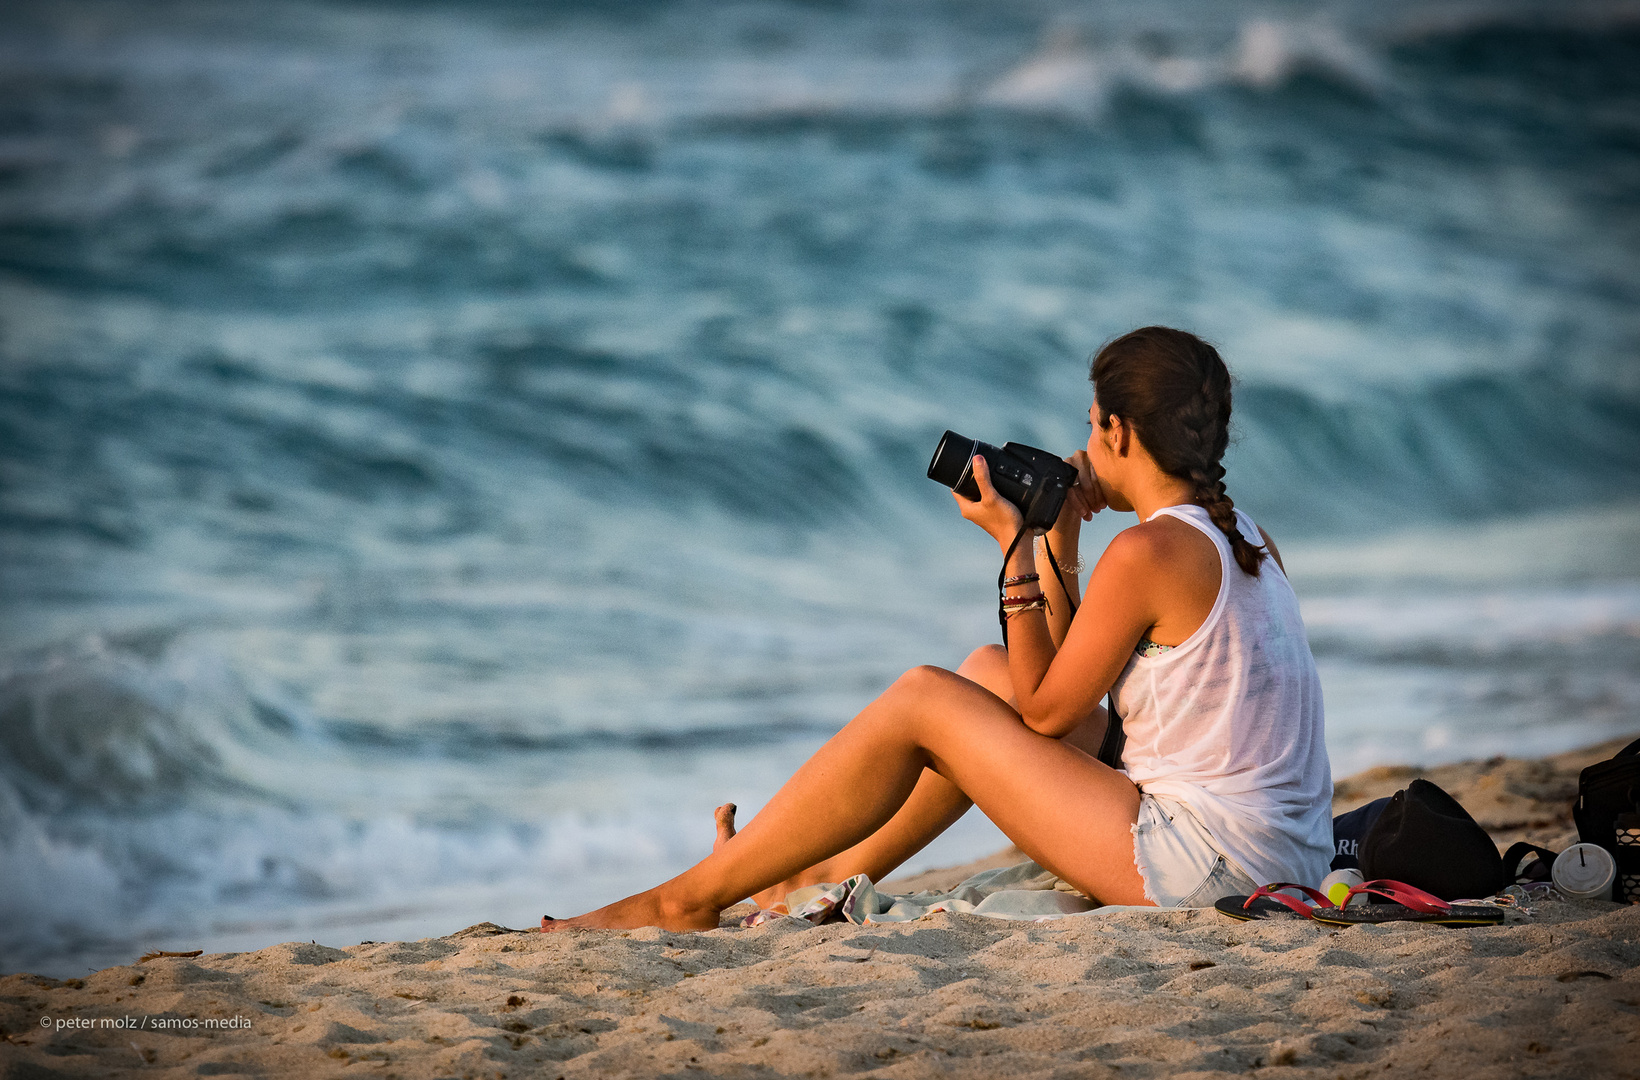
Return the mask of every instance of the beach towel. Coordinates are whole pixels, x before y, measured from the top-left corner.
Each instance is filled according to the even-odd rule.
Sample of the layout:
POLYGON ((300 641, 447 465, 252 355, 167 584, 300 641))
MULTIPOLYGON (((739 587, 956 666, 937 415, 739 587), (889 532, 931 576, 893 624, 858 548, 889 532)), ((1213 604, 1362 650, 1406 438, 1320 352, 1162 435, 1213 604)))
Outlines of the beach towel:
POLYGON ((900 895, 880 892, 866 875, 857 875, 839 883, 820 884, 792 891, 783 904, 748 915, 740 925, 753 927, 778 918, 800 918, 817 925, 840 919, 863 926, 909 921, 943 911, 1022 921, 1044 921, 1097 911, 1134 910, 1156 911, 1154 907, 1102 906, 1029 859, 1015 865, 981 871, 947 891, 929 891, 900 895))

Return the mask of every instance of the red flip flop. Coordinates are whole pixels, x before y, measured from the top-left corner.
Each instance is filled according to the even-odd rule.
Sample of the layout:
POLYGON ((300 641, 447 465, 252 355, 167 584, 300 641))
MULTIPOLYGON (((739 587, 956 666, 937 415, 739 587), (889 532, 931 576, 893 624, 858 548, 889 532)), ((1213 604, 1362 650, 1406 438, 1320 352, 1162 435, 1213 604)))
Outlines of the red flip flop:
POLYGON ((1320 908, 1331 908, 1332 904, 1325 895, 1308 887, 1290 883, 1273 883, 1261 887, 1249 896, 1230 896, 1221 898, 1214 904, 1215 910, 1234 919, 1245 921, 1297 915, 1306 918, 1314 918, 1316 910, 1297 898, 1279 894, 1279 890, 1298 890, 1316 901, 1320 908))
POLYGON ((1333 925, 1343 926, 1400 922, 1417 922, 1445 926, 1470 926, 1497 925, 1504 920, 1503 908, 1490 905, 1454 905, 1421 889, 1391 879, 1377 879, 1352 888, 1340 907, 1311 912, 1315 920, 1333 925), (1350 908, 1348 903, 1358 894, 1370 894, 1383 897, 1394 902, 1387 904, 1365 904, 1350 908))

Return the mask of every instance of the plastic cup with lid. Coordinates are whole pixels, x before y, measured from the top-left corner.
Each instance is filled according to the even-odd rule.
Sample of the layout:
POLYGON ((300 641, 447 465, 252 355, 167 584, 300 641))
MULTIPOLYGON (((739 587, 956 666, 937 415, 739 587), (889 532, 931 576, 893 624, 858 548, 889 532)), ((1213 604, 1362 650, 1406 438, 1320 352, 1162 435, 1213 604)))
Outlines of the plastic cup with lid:
POLYGON ((1617 866, 1613 856, 1601 846, 1589 843, 1578 843, 1567 848, 1556 857, 1552 869, 1552 880, 1555 888, 1568 898, 1579 899, 1610 899, 1617 866))

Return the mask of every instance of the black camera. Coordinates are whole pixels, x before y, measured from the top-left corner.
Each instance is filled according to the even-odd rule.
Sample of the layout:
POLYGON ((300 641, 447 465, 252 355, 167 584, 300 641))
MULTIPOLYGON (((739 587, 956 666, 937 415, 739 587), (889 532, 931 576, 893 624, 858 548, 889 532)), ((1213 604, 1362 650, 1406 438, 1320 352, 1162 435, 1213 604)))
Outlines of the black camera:
POLYGON ((1035 447, 1009 442, 1000 448, 947 430, 941 438, 928 467, 928 477, 975 501, 981 496, 972 472, 972 460, 975 455, 983 456, 988 464, 991 482, 997 492, 1021 510, 1027 529, 1048 529, 1056 522, 1069 489, 1078 482, 1078 471, 1057 456, 1035 447))

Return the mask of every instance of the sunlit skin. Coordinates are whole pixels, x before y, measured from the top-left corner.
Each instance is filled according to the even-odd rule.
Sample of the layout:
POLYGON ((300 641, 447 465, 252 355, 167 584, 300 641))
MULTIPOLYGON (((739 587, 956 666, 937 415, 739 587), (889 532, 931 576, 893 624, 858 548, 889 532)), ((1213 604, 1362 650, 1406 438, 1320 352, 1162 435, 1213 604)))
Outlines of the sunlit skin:
MULTIPOLYGON (((1134 861, 1131 827, 1136 820, 1140 793, 1125 776, 1093 759, 1107 722, 1101 702, 1143 636, 1166 646, 1182 643, 1201 625, 1217 599, 1221 569, 1215 544, 1195 528, 1168 516, 1145 522, 1157 509, 1193 501, 1190 482, 1163 472, 1122 417, 1101 418, 1094 404, 1087 447, 1068 458, 1080 477, 1047 539, 1062 564, 1076 561, 1081 522, 1106 509, 1138 513, 1141 522, 1115 537, 1090 572, 1084 591, 1075 575, 1065 576, 1071 593, 1086 592, 1073 618, 1044 558, 1040 572, 1053 614, 1036 610, 1009 617, 1009 648, 982 646, 953 671, 925 665, 907 672, 817 751, 743 829, 735 830, 733 804, 718 808, 718 838, 709 857, 664 884, 573 919, 542 918, 542 930, 657 926, 672 930, 715 929, 721 910, 749 897, 768 907, 794 888, 862 873, 880 881, 976 804, 1027 855, 1092 898, 1112 904, 1148 904, 1134 861)), ((960 513, 1007 550, 1022 524, 1019 510, 994 492, 983 457, 973 459, 980 500, 955 496, 960 513)), ((1008 563, 1008 577, 1036 571, 1030 543, 1021 543, 1008 563)), ((1008 590, 1025 596, 1038 590, 1029 585, 1008 590)))

